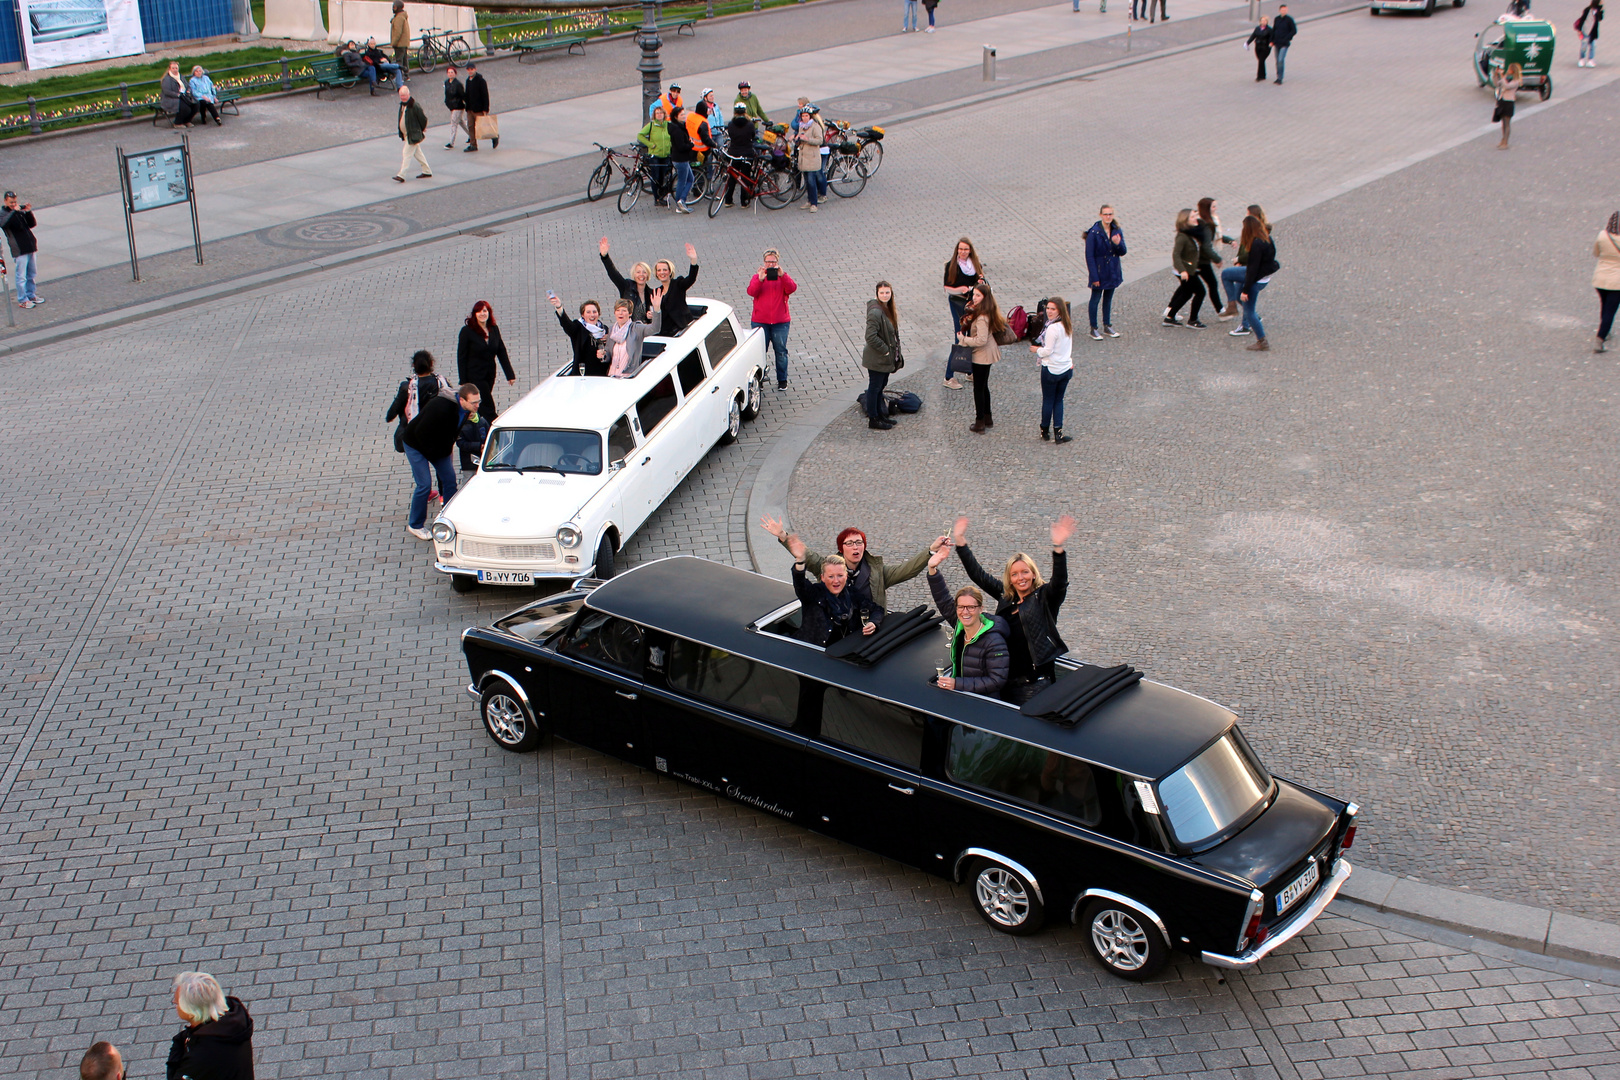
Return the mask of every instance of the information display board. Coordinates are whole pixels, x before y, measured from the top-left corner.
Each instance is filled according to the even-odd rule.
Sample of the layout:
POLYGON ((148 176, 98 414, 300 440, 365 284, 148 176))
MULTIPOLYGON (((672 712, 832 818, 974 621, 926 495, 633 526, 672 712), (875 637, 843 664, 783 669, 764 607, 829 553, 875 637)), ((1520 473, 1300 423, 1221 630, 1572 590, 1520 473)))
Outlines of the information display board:
POLYGON ((183 144, 126 156, 124 160, 129 196, 129 212, 137 213, 188 201, 189 194, 188 161, 183 144))
POLYGON ((122 56, 144 54, 145 46, 137 0, 18 0, 18 13, 27 68, 40 69, 122 56))

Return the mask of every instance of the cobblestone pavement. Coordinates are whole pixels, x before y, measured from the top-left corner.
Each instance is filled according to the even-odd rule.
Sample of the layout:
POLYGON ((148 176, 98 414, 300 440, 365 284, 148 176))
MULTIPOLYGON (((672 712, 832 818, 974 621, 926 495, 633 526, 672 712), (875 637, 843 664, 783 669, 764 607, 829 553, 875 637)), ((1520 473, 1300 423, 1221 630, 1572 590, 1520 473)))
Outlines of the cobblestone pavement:
MULTIPOLYGON (((172 1029, 166 978, 181 966, 211 969, 255 1009, 261 1076, 867 1075, 1616 1075, 1614 976, 1450 940, 1349 908, 1250 976, 1222 986, 1193 964, 1140 988, 1103 979, 1067 929, 1016 942, 981 928, 957 888, 564 745, 519 758, 492 748, 465 701, 456 631, 527 599, 522 591, 454 595, 401 527, 409 483, 380 418, 410 350, 426 343, 445 357, 473 296, 493 301, 527 389, 563 357, 543 292, 604 294, 593 245, 605 230, 621 255, 674 255, 689 237, 701 253, 699 293, 733 300, 767 242, 804 285, 795 305, 793 384, 735 446, 712 453, 631 546, 631 560, 693 549, 743 562, 749 470, 773 436, 831 394, 852 394, 860 310, 872 278, 895 280, 915 356, 940 328, 934 269, 958 232, 980 236, 1009 294, 1073 285, 1073 240, 1106 190, 1151 262, 1156 220, 1210 188, 1282 206, 1467 130, 1486 100, 1467 85, 1416 118, 1396 94, 1341 100, 1370 34, 1439 34, 1439 19, 1343 22, 1259 146, 1232 148, 1230 132, 1185 124, 1172 162, 1158 95, 1196 90, 1228 113, 1275 87, 1211 82, 1199 58, 962 112, 983 136, 984 159, 964 160, 929 122, 898 128, 885 170, 861 198, 825 210, 695 221, 584 206, 485 237, 453 240, 360 273, 328 273, 9 358, 0 442, 12 461, 45 460, 11 495, 0 710, 0 1075, 60 1076, 96 1037, 131 1047, 132 1076, 154 1075, 172 1029), (1029 116, 1108 109, 1132 136, 1102 171, 1087 144, 1051 143, 1051 175, 1096 171, 1072 202, 1034 201, 1023 169, 1001 190, 983 161, 1030 160, 1029 116)), ((1234 364, 1225 339, 1161 339, 1137 330, 1159 302, 1126 288, 1115 387, 1075 387, 1076 431, 1118 425, 1073 446, 1086 469, 1048 479, 1122 511, 1117 526, 1087 515, 1088 556, 1131 550, 1157 556, 1078 586, 1066 631, 1081 652, 1105 642, 1149 670, 1240 706, 1270 760, 1375 805, 1362 857, 1396 869, 1393 780, 1418 775, 1408 818, 1447 826, 1461 877, 1496 892, 1505 864, 1540 890, 1552 861, 1578 886, 1558 907, 1612 918, 1579 857, 1612 864, 1612 805, 1585 792, 1614 784, 1609 741, 1594 737, 1570 781, 1581 713, 1610 712, 1600 662, 1578 668, 1556 648, 1565 632, 1594 660, 1607 655, 1606 490, 1606 371, 1581 352, 1593 200, 1614 150, 1612 86, 1523 117, 1512 156, 1473 143, 1286 222, 1270 365, 1234 364), (1352 754, 1319 752, 1323 688, 1377 725, 1352 754), (1523 699, 1504 675, 1508 648, 1537 666, 1536 747, 1500 721, 1523 699), (1169 622, 1158 590, 1201 586, 1201 574, 1229 584, 1241 604, 1184 601, 1202 634, 1169 622), (1557 161, 1528 201, 1498 174, 1523 159, 1557 161), (1503 773, 1479 755, 1534 763, 1534 781, 1503 773), (1419 252, 1454 256, 1411 278, 1419 252), (1380 648, 1344 641, 1352 618, 1380 648), (1457 629, 1497 619, 1500 637, 1457 629), (1423 210, 1391 213, 1393 191, 1423 210), (1436 591, 1460 616, 1423 606, 1436 591), (1404 366, 1375 366, 1374 343, 1404 366)), ((985 550, 1001 551, 1056 508, 1010 486, 980 486, 992 466, 1044 475, 1008 456, 1009 423, 985 457, 924 379, 933 441, 868 445, 840 428, 817 453, 907 447, 903 469, 969 486, 985 550)), ((862 460, 832 495, 883 535, 902 536, 942 515, 943 484, 899 525, 910 492, 879 493, 862 460)), ((1007 374, 1003 417, 1021 391, 1007 374)), ((796 501, 800 525, 827 529, 796 501)))

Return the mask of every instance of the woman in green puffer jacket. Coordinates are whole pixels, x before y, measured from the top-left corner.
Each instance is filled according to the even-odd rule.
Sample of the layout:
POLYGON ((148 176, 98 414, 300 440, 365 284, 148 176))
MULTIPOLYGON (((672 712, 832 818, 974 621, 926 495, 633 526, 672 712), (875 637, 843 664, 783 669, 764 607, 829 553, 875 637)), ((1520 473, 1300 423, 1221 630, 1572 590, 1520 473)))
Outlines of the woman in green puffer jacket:
POLYGON ((671 165, 670 161, 671 143, 665 109, 661 105, 654 108, 652 120, 638 132, 637 142, 646 149, 648 169, 653 185, 656 206, 667 206, 667 198, 670 188, 671 165))

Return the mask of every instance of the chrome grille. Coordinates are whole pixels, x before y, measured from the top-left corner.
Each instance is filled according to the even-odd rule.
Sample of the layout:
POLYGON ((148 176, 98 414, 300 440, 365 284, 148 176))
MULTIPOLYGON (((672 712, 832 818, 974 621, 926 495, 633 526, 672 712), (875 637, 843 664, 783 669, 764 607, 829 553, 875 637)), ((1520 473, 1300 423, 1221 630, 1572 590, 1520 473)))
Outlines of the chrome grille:
POLYGON ((474 557, 513 561, 554 561, 558 558, 554 543, 545 542, 517 543, 464 537, 459 541, 462 554, 474 557))

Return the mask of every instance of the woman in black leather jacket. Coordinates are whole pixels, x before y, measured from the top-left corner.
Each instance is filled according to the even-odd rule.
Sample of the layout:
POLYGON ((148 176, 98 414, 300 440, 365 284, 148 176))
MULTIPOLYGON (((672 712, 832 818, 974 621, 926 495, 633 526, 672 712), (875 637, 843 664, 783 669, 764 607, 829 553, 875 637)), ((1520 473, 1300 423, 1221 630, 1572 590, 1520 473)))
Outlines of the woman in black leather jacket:
POLYGON ((801 623, 798 638, 811 644, 826 647, 852 634, 872 634, 881 620, 881 610, 874 610, 848 587, 847 567, 841 556, 828 556, 822 561, 820 581, 812 580, 805 572, 806 546, 795 536, 790 538, 790 551, 795 560, 792 572, 793 585, 801 603, 801 623))
POLYGON ((984 571, 966 543, 967 517, 958 518, 953 526, 952 542, 970 579, 998 603, 994 614, 1006 622, 1011 661, 1007 698, 1023 702, 1054 678, 1054 659, 1068 650, 1056 628, 1057 615, 1066 595, 1068 579, 1064 546, 1077 527, 1073 517, 1065 515, 1051 526, 1052 556, 1052 579, 1043 581, 1031 556, 1017 551, 1008 561, 1000 581, 984 571))

